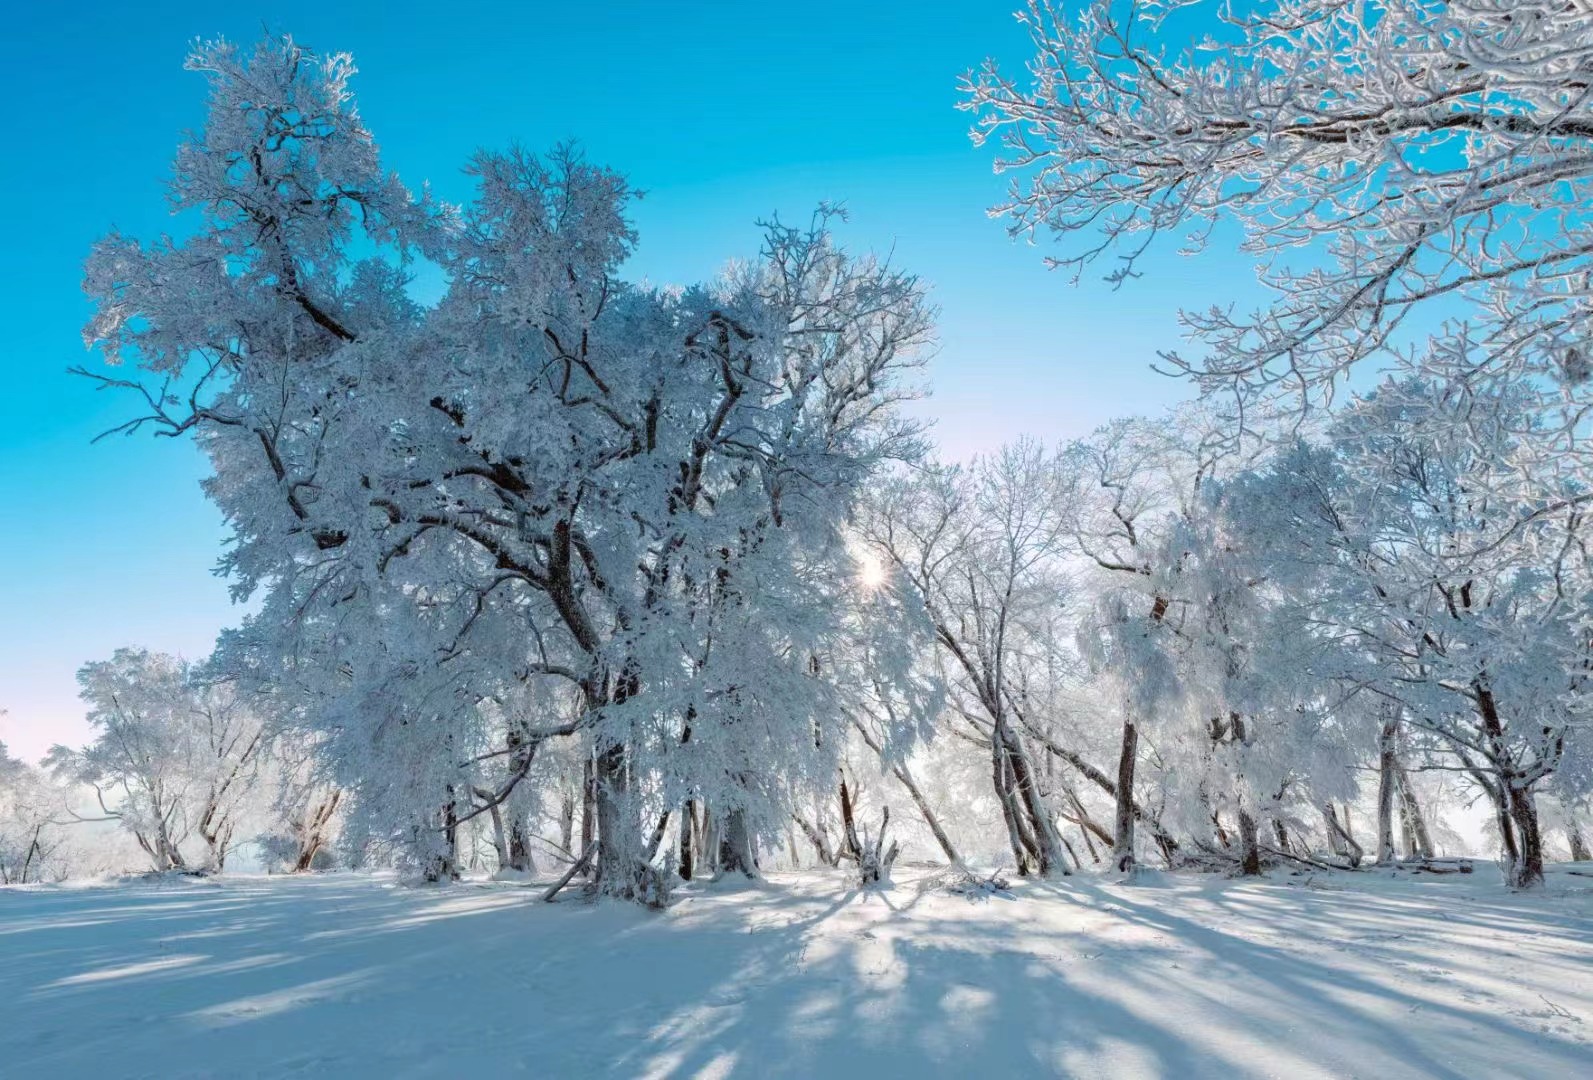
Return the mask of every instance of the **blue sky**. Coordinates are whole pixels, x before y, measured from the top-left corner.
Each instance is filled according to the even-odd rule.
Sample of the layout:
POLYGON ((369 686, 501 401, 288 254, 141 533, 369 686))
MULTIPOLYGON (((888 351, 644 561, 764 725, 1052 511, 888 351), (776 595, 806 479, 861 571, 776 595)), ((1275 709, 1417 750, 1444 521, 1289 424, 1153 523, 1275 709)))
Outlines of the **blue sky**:
POLYGON ((850 247, 883 249, 930 282, 941 311, 941 348, 929 371, 936 396, 925 406, 947 455, 962 457, 1027 432, 1052 441, 1084 433, 1114 415, 1158 410, 1188 389, 1148 370, 1156 348, 1178 344, 1176 311, 1255 295, 1249 265, 1226 252, 1184 261, 1168 250, 1144 265, 1148 276, 1117 292, 1090 280, 1077 289, 1041 265, 1042 249, 1012 242, 983 209, 1000 199, 1004 185, 966 136, 971 117, 955 110, 957 76, 988 54, 1021 65, 1027 39, 1010 14, 1016 2, 739 4, 375 4, 114 4, 30 5, 7 16, 8 54, 0 88, 12 103, 0 187, 0 277, 10 309, 3 367, 9 392, 0 396, 0 702, 0 740, 28 759, 86 734, 73 673, 127 643, 203 656, 218 629, 238 615, 212 571, 224 528, 197 488, 205 467, 190 444, 140 436, 89 441, 125 414, 129 403, 64 373, 83 361, 81 263, 91 243, 112 226, 141 237, 172 228, 161 189, 179 133, 202 122, 204 82, 180 66, 194 36, 252 40, 267 25, 318 49, 353 52, 361 110, 392 166, 414 187, 427 179, 445 199, 469 196, 460 168, 474 148, 517 142, 537 150, 571 136, 648 193, 635 212, 642 243, 629 272, 663 283, 698 280, 757 248, 754 220, 774 212, 801 219, 821 200, 844 201, 853 218, 842 234, 850 247))

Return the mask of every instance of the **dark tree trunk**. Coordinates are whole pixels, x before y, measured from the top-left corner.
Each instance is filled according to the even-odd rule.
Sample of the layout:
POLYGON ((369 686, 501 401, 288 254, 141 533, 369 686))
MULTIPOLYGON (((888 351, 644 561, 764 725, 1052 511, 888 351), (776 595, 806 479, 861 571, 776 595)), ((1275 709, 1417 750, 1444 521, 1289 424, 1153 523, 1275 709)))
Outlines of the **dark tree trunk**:
POLYGON ((1292 853, 1285 823, 1280 818, 1273 818, 1272 823, 1276 842, 1280 851, 1287 853, 1292 853))
MULTIPOLYGON (((1031 728, 1030 733, 1050 753, 1067 763, 1116 801, 1119 789, 1112 779, 1077 754, 1061 746, 1031 728)), ((1172 866, 1178 859, 1179 844, 1162 826, 1157 818, 1136 801, 1130 798, 1130 808, 1136 820, 1151 830, 1153 838, 1168 865, 1172 866)))
POLYGON ((1238 826, 1241 845, 1241 872, 1247 876, 1258 876, 1261 872, 1260 856, 1257 825, 1255 820, 1245 808, 1241 807, 1237 812, 1238 826))
POLYGON ((459 880, 460 874, 458 859, 458 815, 453 786, 449 785, 447 789, 449 798, 441 809, 443 841, 442 850, 428 857, 424 865, 423 878, 430 883, 459 880))
POLYGON ((1138 730, 1131 716, 1125 710, 1116 783, 1115 813, 1112 855, 1113 868, 1120 873, 1129 873, 1135 869, 1135 819, 1133 795, 1137 758, 1138 730))
MULTIPOLYGON (((596 779, 594 761, 589 755, 583 766, 581 823, 581 851, 586 850, 597 838, 596 803, 596 779)), ((584 876, 591 876, 594 869, 594 860, 589 860, 582 872, 584 876)))
POLYGON ((1489 756, 1495 772, 1496 799, 1508 863, 1510 883, 1518 889, 1543 883, 1543 858, 1541 834, 1535 803, 1531 791, 1518 786, 1515 768, 1507 750, 1503 723, 1496 698, 1485 676, 1479 676, 1472 685, 1481 725, 1490 750, 1489 756))
POLYGON ((1517 888, 1525 888, 1543 884, 1544 878, 1544 865, 1541 833, 1535 801, 1531 792, 1509 783, 1507 790, 1510 814, 1519 844, 1519 852, 1514 864, 1511 884, 1517 888))
POLYGON ((325 842, 326 831, 341 801, 341 791, 334 789, 326 798, 313 802, 304 817, 297 824, 296 832, 299 838, 299 851, 293 867, 295 872, 308 871, 313 865, 315 857, 325 842))
POLYGON ((719 874, 724 875, 738 874, 750 879, 756 879, 760 877, 752 834, 748 826, 745 809, 735 808, 724 814, 719 849, 719 874))
POLYGON ((533 874, 536 870, 535 862, 530 842, 529 830, 523 815, 514 812, 511 817, 509 836, 509 865, 512 870, 533 874))
POLYGON ((695 868, 694 834, 697 828, 697 818, 696 801, 688 799, 684 804, 682 817, 679 827, 679 842, 678 873, 682 880, 689 881, 693 879, 695 868))
POLYGON ((887 832, 890 818, 888 806, 884 808, 878 834, 873 840, 866 842, 860 839, 855 820, 854 805, 843 773, 840 786, 843 836, 847 852, 857 865, 861 884, 867 887, 888 884, 891 870, 900 848, 894 843, 886 848, 887 832))
POLYGON ((1381 866, 1393 864, 1395 857, 1393 834, 1393 823, 1396 771, 1395 735, 1397 728, 1397 717, 1385 721, 1380 733, 1379 780, 1377 811, 1378 839, 1376 864, 1381 866))

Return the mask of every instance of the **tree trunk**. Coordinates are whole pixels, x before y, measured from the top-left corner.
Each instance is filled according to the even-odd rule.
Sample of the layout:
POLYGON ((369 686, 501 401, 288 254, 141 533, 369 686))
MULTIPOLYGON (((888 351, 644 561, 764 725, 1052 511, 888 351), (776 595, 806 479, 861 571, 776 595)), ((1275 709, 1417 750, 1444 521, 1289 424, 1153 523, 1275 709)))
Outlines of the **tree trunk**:
POLYGON ((1245 808, 1241 807, 1237 812, 1238 827, 1241 844, 1241 873, 1247 876, 1259 876, 1261 872, 1257 824, 1255 820, 1245 808))
POLYGON ((1537 811, 1532 793, 1508 782, 1506 788, 1511 818, 1519 841, 1519 854, 1512 867, 1511 883, 1514 888, 1525 888, 1540 885, 1544 882, 1543 850, 1537 811))
MULTIPOLYGON (((583 766, 581 825, 581 851, 585 850, 597 840, 596 805, 596 778, 593 758, 589 755, 583 766)), ((583 876, 592 876, 595 860, 587 860, 585 867, 582 871, 583 876)), ((566 850, 575 850, 566 845, 566 850)))
POLYGON ((1489 787, 1489 793, 1495 804, 1496 820, 1500 833, 1501 845, 1507 866, 1507 876, 1513 875, 1513 869, 1520 863, 1520 852, 1518 847, 1508 799, 1503 790, 1503 785, 1489 787))
POLYGON ((440 850, 431 847, 435 826, 431 824, 413 826, 413 841, 417 850, 424 858, 422 874, 425 881, 429 883, 458 880, 460 876, 458 861, 458 827, 457 810, 453 797, 453 789, 451 784, 448 788, 449 800, 441 809, 442 829, 442 845, 440 850))
POLYGON ((1133 795, 1137 756, 1138 730, 1132 717, 1125 709, 1116 782, 1115 814, 1112 855, 1113 868, 1120 873, 1132 873, 1135 869, 1135 820, 1133 795))
POLYGON ((1005 749, 999 740, 992 739, 992 781, 1007 831, 1010 846, 1014 856, 1016 873, 1025 877, 1029 872, 1030 857, 1021 835, 1017 808, 1011 787, 1005 749))
POLYGON ((1416 793, 1405 767, 1396 754, 1394 765, 1399 795, 1403 830, 1407 835, 1407 853, 1418 859, 1430 859, 1433 854, 1433 846, 1428 828, 1416 793))
POLYGON ((562 798, 558 820, 560 840, 560 846, 564 851, 574 855, 576 849, 572 845, 574 838, 575 800, 572 790, 565 789, 562 798))
MULTIPOLYGON (((1115 800, 1119 789, 1117 784, 1102 772, 1077 754, 1060 746, 1031 727, 1028 732, 1049 752, 1067 763, 1115 800)), ((1177 841, 1163 828, 1157 818, 1130 797, 1131 810, 1137 822, 1144 824, 1152 831, 1153 838, 1169 866, 1176 861, 1179 848, 1177 841)))
MULTIPOLYGON (((507 868, 521 873, 534 873, 536 868, 530 841, 530 830, 524 812, 516 810, 511 804, 507 811, 507 868)), ((507 734, 507 745, 513 751, 509 759, 510 776, 524 776, 530 765, 538 744, 527 741, 521 728, 517 726, 511 726, 507 734)))
POLYGON ((630 778, 624 745, 616 744, 600 752, 596 757, 594 783, 598 867, 596 881, 599 892, 606 896, 638 902, 654 907, 662 907, 667 901, 665 882, 646 861, 643 840, 631 801, 630 778))
POLYGON ((1508 877, 1512 887, 1521 888, 1541 884, 1543 880, 1543 859, 1541 833, 1532 792, 1517 785, 1517 769, 1506 747, 1503 718, 1485 672, 1474 679, 1472 686, 1481 727, 1488 744, 1488 755, 1495 777, 1493 784, 1485 784, 1495 796, 1508 867, 1508 877))
MULTIPOLYGON (((1082 870, 1082 863, 1071 843, 1063 835, 1062 842, 1067 853, 1074 863, 1075 869, 1082 870)), ((1087 833, 1081 830, 1081 834, 1087 837, 1087 833)))
POLYGON ((1276 842, 1279 850, 1287 854, 1292 853, 1285 823, 1281 818, 1273 818, 1272 823, 1276 842))
POLYGON ((1572 861, 1580 862, 1593 860, 1593 854, 1590 850, 1586 839, 1581 831, 1579 822, 1572 812, 1567 807, 1566 814, 1566 828, 1572 861))
MULTIPOLYGON (((1069 786, 1063 784, 1063 790, 1074 813, 1074 820, 1093 862, 1098 865, 1101 861, 1091 834, 1101 838, 1104 844, 1110 844, 1114 841, 1111 835, 1089 817, 1076 792, 1069 786)), ((1054 761, 1054 756, 1048 756, 1047 761, 1054 761)))
POLYGON ((1392 865, 1395 858, 1393 834, 1393 819, 1396 776, 1396 760, 1394 739, 1397 728, 1397 719, 1388 719, 1384 724, 1380 733, 1379 779, 1377 820, 1378 830, 1378 849, 1376 864, 1380 866, 1392 865))
POLYGON ((695 846, 698 856, 697 873, 716 873, 716 859, 721 828, 720 816, 707 802, 701 802, 702 816, 695 846))
MULTIPOLYGON (((508 842, 500 805, 492 804, 489 810, 490 821, 492 826, 494 847, 500 872, 512 868, 508 842)), ((477 792, 488 798, 492 797, 492 792, 477 792)))
POLYGON ((1036 783, 1032 767, 1020 738, 1004 721, 997 722, 994 734, 1006 744, 1016 792, 1027 818, 1040 877, 1071 874, 1064 859, 1059 834, 1036 783))
POLYGON ((695 860, 694 835, 697 829, 697 821, 696 800, 688 799, 684 804, 678 831, 679 835, 678 873, 682 880, 689 881, 693 879, 695 868, 695 860))
POLYGON ((757 863, 754 843, 744 809, 735 808, 723 815, 723 826, 719 847, 719 872, 721 876, 739 874, 749 879, 758 879, 760 875, 757 863))
POLYGON ((793 819, 799 829, 807 838, 814 848, 820 862, 825 866, 834 867, 839 864, 839 859, 829 843, 826 830, 821 820, 817 825, 810 823, 799 815, 793 813, 793 819))
POLYGON ((890 871, 900 849, 894 843, 887 849, 885 845, 890 817, 888 805, 884 808, 880 828, 874 840, 866 842, 860 839, 855 822, 854 807, 843 773, 840 786, 843 837, 847 852, 858 866, 860 883, 867 888, 889 883, 890 871))
POLYGON ((530 841, 530 832, 523 814, 511 810, 511 819, 509 829, 509 866, 513 870, 534 875, 537 869, 530 841))
POLYGON ((893 767, 893 773, 908 791, 926 824, 949 863, 952 867, 964 868, 964 863, 956 849, 927 800, 923 795, 904 764, 893 767))
POLYGON ((299 842, 299 848, 293 867, 294 872, 305 872, 312 868, 315 857, 325 842, 327 828, 341 801, 341 791, 335 788, 323 798, 313 798, 306 808, 307 812, 298 820, 293 823, 295 833, 299 842))
POLYGON ((1346 856, 1349 850, 1342 837, 1332 802, 1326 802, 1322 808, 1330 852, 1337 856, 1346 856))
POLYGON ((1364 855, 1363 849, 1355 840, 1345 825, 1341 825, 1332 802, 1326 802, 1323 807, 1324 815, 1327 820, 1331 847, 1335 854, 1346 856, 1352 869, 1358 867, 1364 855))

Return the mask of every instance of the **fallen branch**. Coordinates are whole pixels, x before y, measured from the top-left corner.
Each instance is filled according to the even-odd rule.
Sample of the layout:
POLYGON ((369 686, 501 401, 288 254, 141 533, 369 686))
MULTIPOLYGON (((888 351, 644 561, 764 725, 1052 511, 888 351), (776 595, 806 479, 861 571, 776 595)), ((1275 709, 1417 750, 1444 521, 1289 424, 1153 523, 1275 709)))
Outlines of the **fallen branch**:
POLYGON ((1333 871, 1350 871, 1356 869, 1354 866, 1329 863, 1306 856, 1298 855, 1264 845, 1257 845, 1261 850, 1273 856, 1299 863, 1317 869, 1333 871))
POLYGON ((572 863, 563 876, 550 887, 543 895, 541 899, 545 902, 552 902, 556 896, 582 868, 586 866, 597 849, 597 842, 594 838, 586 847, 579 859, 572 863))
POLYGON ((1414 872, 1423 872, 1435 874, 1451 874, 1455 873, 1468 874, 1473 873, 1473 864, 1468 860, 1462 859, 1453 867, 1442 867, 1426 860, 1409 868, 1414 872))

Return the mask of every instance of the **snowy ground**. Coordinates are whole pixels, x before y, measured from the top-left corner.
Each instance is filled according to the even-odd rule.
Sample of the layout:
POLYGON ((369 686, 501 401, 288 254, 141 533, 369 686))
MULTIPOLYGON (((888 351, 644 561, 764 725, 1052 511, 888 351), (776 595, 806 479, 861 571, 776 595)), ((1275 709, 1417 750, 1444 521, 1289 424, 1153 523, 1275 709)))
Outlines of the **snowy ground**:
POLYGON ((895 890, 871 895, 849 890, 839 875, 777 874, 761 888, 691 888, 662 916, 613 905, 539 904, 531 890, 485 884, 414 890, 362 875, 0 890, 0 1061, 15 1077, 294 1076, 821 1076, 1148 1076, 1593 1077, 1593 880, 1557 870, 1545 894, 1513 896, 1486 866, 1468 878, 1287 877, 1249 884, 1210 877, 1152 877, 1132 887, 1076 878, 976 902, 930 889, 901 870, 895 890))

